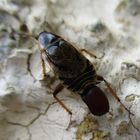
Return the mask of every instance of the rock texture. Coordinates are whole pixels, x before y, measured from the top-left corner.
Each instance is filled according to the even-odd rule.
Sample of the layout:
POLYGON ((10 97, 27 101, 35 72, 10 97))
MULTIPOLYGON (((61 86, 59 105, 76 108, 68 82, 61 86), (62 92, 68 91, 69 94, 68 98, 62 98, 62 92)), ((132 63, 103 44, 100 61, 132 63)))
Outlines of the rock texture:
POLYGON ((0 140, 37 140, 41 139, 50 140, 128 140, 140 140, 140 92, 140 37, 140 0, 105 0, 76 0, 30 0, 2 0, 0 3, 0 140), (42 80, 42 74, 40 54, 37 42, 29 36, 25 36, 17 34, 24 28, 21 28, 23 24, 27 25, 31 34, 36 35, 45 30, 58 34, 78 48, 84 48, 94 53, 99 57, 95 59, 86 54, 85 55, 94 65, 98 73, 111 83, 117 94, 128 109, 129 108, 134 115, 135 116, 130 115, 114 98, 103 83, 99 85, 107 94, 110 104, 110 113, 107 114, 101 117, 96 117, 91 114, 88 109, 79 96, 65 89, 58 95, 69 108, 73 112, 72 117, 54 100, 51 93, 58 82, 50 68, 46 62, 46 69, 48 76, 46 80, 42 80))

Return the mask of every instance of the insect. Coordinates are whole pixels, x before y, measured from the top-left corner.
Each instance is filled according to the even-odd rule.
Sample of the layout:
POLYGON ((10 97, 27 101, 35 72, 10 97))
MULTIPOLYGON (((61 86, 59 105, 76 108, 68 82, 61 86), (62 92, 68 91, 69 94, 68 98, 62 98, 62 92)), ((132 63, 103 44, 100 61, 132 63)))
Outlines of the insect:
MULTIPOLYGON (((44 76, 45 74, 45 70, 44 61, 48 61, 55 73, 59 78, 62 82, 63 83, 58 84, 56 88, 53 93, 53 96, 68 113, 73 114, 57 96, 58 93, 65 87, 70 90, 77 93, 81 96, 82 99, 88 107, 90 111, 93 115, 100 116, 105 114, 110 111, 109 110, 109 102, 105 94, 98 86, 100 82, 104 81, 110 92, 130 114, 132 114, 129 109, 127 109, 123 103, 120 100, 108 82, 101 76, 97 75, 97 74, 93 65, 83 54, 68 42, 59 36, 50 32, 48 32, 44 31, 39 34, 38 39, 39 44, 41 52, 41 54, 45 56, 45 59, 42 58, 44 76)), ((97 57, 95 55, 83 49, 82 51, 84 51, 89 54, 95 57, 97 57)))

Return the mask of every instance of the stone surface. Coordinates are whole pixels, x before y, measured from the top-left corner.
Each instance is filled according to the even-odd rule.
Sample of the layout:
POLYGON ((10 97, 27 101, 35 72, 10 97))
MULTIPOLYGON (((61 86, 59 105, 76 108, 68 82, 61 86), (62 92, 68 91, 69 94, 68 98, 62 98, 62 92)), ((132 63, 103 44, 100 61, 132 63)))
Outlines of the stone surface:
POLYGON ((139 26, 140 18, 140 0, 105 0, 77 0, 79 1, 71 0, 33 0, 29 1, 25 0, 1 0, 0 5, 0 86, 0 140, 36 140, 40 139, 51 140, 99 140, 103 139, 108 140, 136 140, 140 139, 140 125, 139 121, 140 117, 140 94, 139 90, 140 86, 140 56, 140 30, 139 26), (48 75, 47 79, 42 81, 42 74, 40 54, 37 42, 32 37, 19 35, 20 27, 24 24, 26 24, 33 35, 38 35, 41 31, 46 30, 58 34, 78 48, 84 48, 96 54, 99 58, 95 59, 84 53, 85 56, 93 63, 98 74, 102 75, 107 80, 111 83, 113 88, 125 106, 133 112, 134 116, 128 114, 128 113, 114 98, 103 83, 99 85, 103 91, 105 91, 110 103, 110 113, 100 117, 93 116, 89 111, 87 107, 79 96, 65 89, 59 94, 60 99, 69 107, 73 114, 71 116, 53 99, 52 92, 56 85, 59 81, 55 77, 48 63, 46 61, 46 71, 48 75))

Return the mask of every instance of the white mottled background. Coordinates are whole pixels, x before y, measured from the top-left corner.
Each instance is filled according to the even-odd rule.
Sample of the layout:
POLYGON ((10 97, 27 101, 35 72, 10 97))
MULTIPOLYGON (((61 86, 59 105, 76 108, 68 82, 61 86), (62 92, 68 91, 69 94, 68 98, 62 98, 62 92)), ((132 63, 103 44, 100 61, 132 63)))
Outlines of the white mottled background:
POLYGON ((140 140, 140 64, 140 0, 75 0, 19 0, 1 0, 0 3, 0 140, 103 140, 140 140), (110 111, 112 114, 107 114, 101 117, 96 117, 91 114, 88 109, 79 96, 69 92, 66 88, 58 95, 61 99, 72 111, 72 117, 54 100, 51 94, 57 83, 49 66, 46 66, 48 77, 45 82, 41 80, 41 64, 40 55, 37 42, 28 37, 22 37, 16 34, 12 38, 11 33, 13 29, 16 32, 20 32, 20 26, 24 23, 27 25, 31 33, 37 35, 44 30, 50 31, 60 35, 77 47, 81 48, 85 48, 90 51, 95 53, 98 57, 96 60, 85 54, 94 64, 98 73, 104 77, 110 82, 123 103, 135 114, 131 117, 109 93, 105 85, 101 83, 100 87, 106 92, 110 102, 110 111))

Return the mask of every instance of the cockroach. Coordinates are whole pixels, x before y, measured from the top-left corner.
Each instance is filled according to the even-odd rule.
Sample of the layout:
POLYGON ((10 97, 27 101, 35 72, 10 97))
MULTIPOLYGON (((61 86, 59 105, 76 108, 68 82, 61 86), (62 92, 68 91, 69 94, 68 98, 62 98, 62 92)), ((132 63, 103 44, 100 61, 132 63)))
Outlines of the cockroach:
POLYGON ((27 31, 28 32, 28 28, 24 23, 21 27, 21 31, 25 31, 24 33, 16 33, 22 36, 29 36, 37 40, 38 40, 40 50, 41 54, 42 64, 42 71, 44 76, 43 79, 45 79, 47 74, 46 75, 45 68, 45 60, 49 63, 52 68, 54 72, 60 80, 61 82, 56 87, 53 93, 53 96, 64 109, 70 114, 72 114, 72 113, 66 106, 57 96, 58 93, 65 87, 70 90, 79 94, 89 109, 92 114, 97 116, 101 116, 109 112, 109 102, 104 92, 99 88, 98 84, 102 82, 103 81, 106 85, 110 92, 115 98, 124 108, 129 114, 134 115, 121 101, 109 83, 101 76, 97 74, 93 65, 82 53, 83 51, 91 56, 96 58, 96 55, 84 49, 79 50, 72 45, 61 37, 53 33, 45 31, 42 32, 37 36, 36 37, 28 33, 25 33, 27 31))
POLYGON ((126 108, 112 88, 110 84, 101 76, 97 75, 97 74, 93 65, 81 52, 85 52, 92 56, 97 57, 92 53, 88 52, 87 50, 83 49, 81 51, 77 49, 72 45, 61 37, 57 35, 50 32, 42 31, 37 38, 39 43, 41 54, 45 56, 45 58, 42 58, 43 68, 43 72, 45 76, 45 66, 44 64, 47 60, 54 71, 54 72, 62 82, 59 84, 57 86, 53 93, 53 96, 68 113, 73 114, 57 96, 58 93, 65 87, 70 90, 79 94, 89 109, 92 114, 97 116, 101 116, 109 112, 109 102, 104 92, 99 88, 98 84, 103 81, 104 81, 106 85, 110 92, 125 109, 131 114, 130 110, 126 108))

